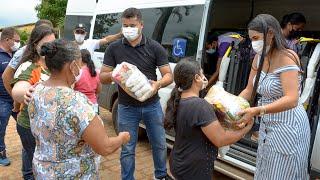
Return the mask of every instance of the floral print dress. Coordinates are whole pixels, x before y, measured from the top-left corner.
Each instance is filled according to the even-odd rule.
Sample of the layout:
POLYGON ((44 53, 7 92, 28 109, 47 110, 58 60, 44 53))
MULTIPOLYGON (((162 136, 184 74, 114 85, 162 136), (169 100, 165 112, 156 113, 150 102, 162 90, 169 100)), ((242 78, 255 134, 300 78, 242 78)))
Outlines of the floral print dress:
POLYGON ((35 172, 36 179, 99 179, 98 171, 99 167, 98 159, 98 155, 93 151, 91 147, 82 140, 82 134, 91 121, 96 115, 92 107, 92 105, 86 97, 86 96, 67 87, 50 87, 39 84, 36 88, 28 108, 29 112, 31 129, 36 141, 36 147, 33 160, 34 174, 35 172))

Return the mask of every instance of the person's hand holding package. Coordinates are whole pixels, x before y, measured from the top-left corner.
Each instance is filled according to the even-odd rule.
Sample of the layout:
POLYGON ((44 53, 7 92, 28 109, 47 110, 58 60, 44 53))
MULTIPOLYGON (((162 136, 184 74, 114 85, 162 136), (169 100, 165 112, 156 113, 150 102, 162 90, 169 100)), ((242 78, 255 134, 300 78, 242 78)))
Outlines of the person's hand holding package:
MULTIPOLYGON (((228 129, 240 129, 244 127, 249 121, 240 121, 243 119, 242 116, 247 109, 250 109, 250 104, 244 98, 237 96, 234 95, 227 92, 222 88, 217 86, 213 86, 209 91, 205 98, 210 104, 212 104, 216 114, 222 126, 223 126, 228 129)), ((244 118, 249 118, 250 113, 244 118)))
POLYGON ((114 82, 115 82, 128 94, 134 98, 142 102, 148 99, 154 95, 157 91, 155 83, 151 83, 143 73, 135 66, 131 64, 124 62, 120 64, 119 64, 112 73, 112 78, 114 82))

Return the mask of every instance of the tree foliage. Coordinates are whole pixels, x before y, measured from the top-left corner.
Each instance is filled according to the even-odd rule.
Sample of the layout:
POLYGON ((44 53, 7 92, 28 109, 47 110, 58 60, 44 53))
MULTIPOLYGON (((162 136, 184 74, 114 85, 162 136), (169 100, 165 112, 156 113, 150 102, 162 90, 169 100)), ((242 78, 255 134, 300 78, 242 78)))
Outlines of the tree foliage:
MULTIPOLYGON (((110 28, 112 28, 115 24, 119 23, 119 18, 117 13, 111 13, 113 14, 108 14, 98 15, 96 18, 94 31, 93 35, 94 34, 93 38, 95 39, 99 39, 104 37, 109 34, 110 34, 110 28)), ((119 30, 120 32, 120 29, 119 30)))
POLYGON ((64 24, 66 11, 67 5, 67 0, 42 0, 40 4, 35 7, 35 9, 37 13, 37 17, 40 19, 47 19, 51 21, 53 23, 54 27, 58 27, 60 29, 62 28, 64 24))
POLYGON ((24 46, 27 42, 30 35, 31 34, 24 30, 18 30, 18 33, 20 37, 21 46, 24 46))

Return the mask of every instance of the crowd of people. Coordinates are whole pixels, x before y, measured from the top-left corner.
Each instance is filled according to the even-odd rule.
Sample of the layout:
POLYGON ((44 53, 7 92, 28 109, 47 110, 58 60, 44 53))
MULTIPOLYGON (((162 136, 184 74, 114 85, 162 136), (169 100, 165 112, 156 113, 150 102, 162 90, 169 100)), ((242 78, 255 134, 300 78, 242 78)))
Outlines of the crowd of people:
POLYGON ((216 37, 212 37, 207 42, 207 54, 218 59, 214 74, 208 82, 199 63, 191 57, 180 60, 172 73, 169 65, 167 52, 161 45, 143 34, 143 18, 139 9, 130 8, 121 13, 122 31, 99 40, 85 40, 87 32, 83 24, 78 24, 74 31, 75 42, 56 38, 51 22, 47 20, 39 20, 32 31, 27 45, 19 49, 20 36, 14 28, 5 28, 2 32, 0 42, 0 72, 3 76, 0 80, 0 165, 6 166, 10 164, 4 141, 6 127, 11 114, 17 122, 17 130, 22 143, 22 174, 25 179, 99 179, 99 171, 100 155, 107 156, 121 147, 120 163, 121 167, 121 178, 125 180, 133 180, 135 169, 135 150, 138 138, 139 120, 143 120, 152 149, 154 168, 154 179, 194 179, 209 180, 213 178, 214 165, 219 147, 232 144, 238 141, 252 129, 254 123, 253 119, 257 116, 261 116, 255 179, 308 179, 308 156, 310 133, 307 114, 302 105, 298 103, 302 77, 299 58, 296 53, 295 31, 302 30, 306 21, 302 14, 296 13, 286 16, 281 24, 271 15, 263 14, 257 16, 248 24, 248 32, 255 54, 247 87, 238 95, 249 101, 251 100, 257 75, 260 74, 257 91, 261 97, 257 106, 246 109, 239 113, 242 117, 238 124, 238 130, 226 130, 220 123, 211 105, 205 100, 199 97, 199 92, 214 84, 217 79, 221 60, 234 37, 232 32, 216 37), (115 137, 108 137, 99 113, 97 100, 102 84, 109 84, 113 82, 112 72, 116 66, 124 62, 133 64, 150 80, 153 96, 142 103, 131 96, 119 86, 118 124, 119 134, 115 137), (166 164, 167 153, 165 127, 174 128, 176 133, 173 149, 170 155, 170 170, 173 176, 169 176, 166 164), (175 85, 167 105, 166 115, 162 111, 158 90, 169 85, 174 81, 175 85), (109 44, 105 52, 102 70, 97 70, 92 60, 93 51, 105 44, 109 44), (162 77, 157 79, 156 71, 158 67, 162 77))

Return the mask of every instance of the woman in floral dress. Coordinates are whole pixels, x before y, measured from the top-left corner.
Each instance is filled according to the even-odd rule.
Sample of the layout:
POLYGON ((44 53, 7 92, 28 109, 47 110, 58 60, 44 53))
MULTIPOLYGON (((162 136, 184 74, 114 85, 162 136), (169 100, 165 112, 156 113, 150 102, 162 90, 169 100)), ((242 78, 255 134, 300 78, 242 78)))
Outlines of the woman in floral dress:
POLYGON ((80 50, 76 44, 72 42, 64 40, 56 40, 52 42, 44 44, 41 48, 41 55, 45 57, 46 64, 51 73, 50 78, 42 83, 37 85, 28 108, 30 117, 30 124, 32 132, 36 140, 36 148, 33 160, 33 165, 36 179, 99 179, 99 164, 97 161, 98 154, 103 155, 107 155, 114 152, 122 145, 129 141, 130 137, 129 132, 122 132, 116 137, 109 138, 106 133, 102 121, 94 111, 90 102, 85 95, 70 88, 79 78, 79 74, 81 58, 80 50))

